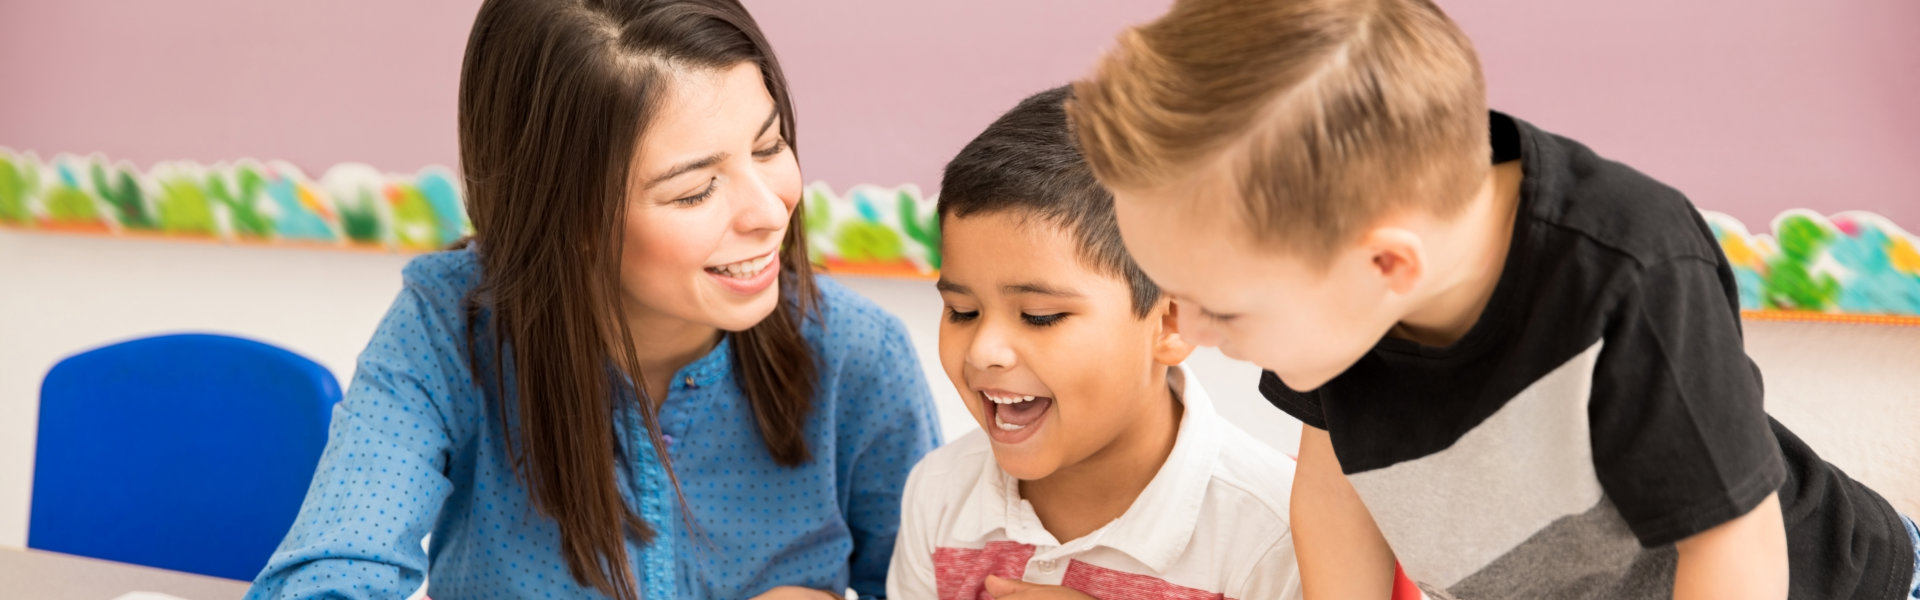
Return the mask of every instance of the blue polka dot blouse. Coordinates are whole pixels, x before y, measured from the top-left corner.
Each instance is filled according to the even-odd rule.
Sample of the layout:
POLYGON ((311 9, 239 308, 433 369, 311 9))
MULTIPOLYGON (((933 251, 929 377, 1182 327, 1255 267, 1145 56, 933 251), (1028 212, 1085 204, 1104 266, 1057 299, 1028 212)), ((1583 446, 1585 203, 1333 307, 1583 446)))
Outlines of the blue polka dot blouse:
MULTIPOLYGON (((899 320, 829 279, 820 278, 824 308, 804 329, 822 367, 806 437, 815 459, 794 469, 776 465, 759 437, 747 399, 735 382, 727 342, 676 374, 660 415, 672 467, 682 484, 686 502, 684 516, 634 409, 622 408, 620 437, 639 459, 621 462, 620 483, 630 505, 661 534, 649 545, 629 543, 629 561, 645 598, 747 598, 783 584, 826 590, 854 589, 863 597, 883 597, 904 482, 914 462, 941 441, 929 391, 914 352, 899 320)), ((329 442, 294 526, 255 583, 248 598, 403 598, 430 580, 429 595, 443 599, 601 597, 573 580, 558 549, 558 526, 532 508, 527 491, 510 468, 497 409, 479 393, 463 353, 465 333, 460 302, 477 281, 478 261, 469 249, 424 255, 405 267, 403 290, 359 360, 354 379, 332 417, 329 442)))

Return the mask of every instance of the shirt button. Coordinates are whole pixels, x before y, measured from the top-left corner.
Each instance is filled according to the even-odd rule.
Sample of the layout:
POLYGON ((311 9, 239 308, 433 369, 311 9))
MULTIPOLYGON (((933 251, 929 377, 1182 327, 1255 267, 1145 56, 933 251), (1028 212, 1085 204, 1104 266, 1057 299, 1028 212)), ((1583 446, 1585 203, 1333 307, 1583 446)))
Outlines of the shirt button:
POLYGON ((1037 566, 1042 573, 1052 573, 1056 566, 1056 562, 1052 560, 1042 560, 1037 562, 1037 566))

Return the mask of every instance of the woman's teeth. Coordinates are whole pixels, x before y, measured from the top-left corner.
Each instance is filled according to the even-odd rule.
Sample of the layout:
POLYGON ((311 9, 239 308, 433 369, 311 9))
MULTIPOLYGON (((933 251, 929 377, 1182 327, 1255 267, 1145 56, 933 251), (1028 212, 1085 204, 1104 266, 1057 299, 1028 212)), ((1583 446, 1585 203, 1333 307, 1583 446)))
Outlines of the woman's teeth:
POLYGON ((750 278, 758 274, 773 261, 778 253, 770 253, 758 258, 715 267, 706 267, 707 272, 734 278, 743 279, 750 278))

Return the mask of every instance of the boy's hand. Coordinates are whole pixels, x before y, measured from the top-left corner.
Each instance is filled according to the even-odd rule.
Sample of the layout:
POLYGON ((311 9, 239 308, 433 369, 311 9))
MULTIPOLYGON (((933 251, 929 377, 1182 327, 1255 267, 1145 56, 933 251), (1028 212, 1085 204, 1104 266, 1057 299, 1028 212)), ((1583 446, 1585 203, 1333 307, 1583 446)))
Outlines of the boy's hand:
POLYGON ((1085 594, 1065 587, 1035 584, 989 575, 985 582, 985 591, 996 600, 1045 600, 1052 599, 1075 600, 1097 600, 1085 594))

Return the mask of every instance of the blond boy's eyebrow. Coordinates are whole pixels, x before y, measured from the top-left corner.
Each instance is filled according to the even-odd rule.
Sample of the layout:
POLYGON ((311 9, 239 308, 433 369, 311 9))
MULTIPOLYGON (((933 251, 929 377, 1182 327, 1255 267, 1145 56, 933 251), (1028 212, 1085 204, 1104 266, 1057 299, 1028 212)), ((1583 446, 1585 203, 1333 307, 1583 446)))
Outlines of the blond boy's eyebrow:
POLYGON ((1002 285, 1003 292, 1011 294, 1029 294, 1050 296, 1064 298, 1083 298, 1082 294, 1049 286, 1041 283, 1030 283, 1002 285))

